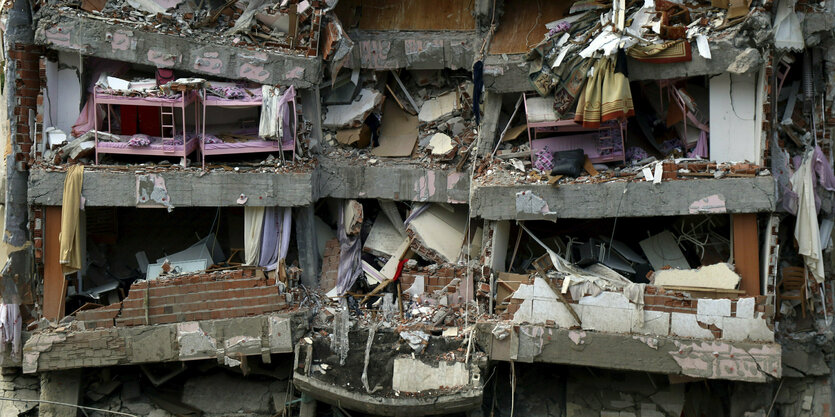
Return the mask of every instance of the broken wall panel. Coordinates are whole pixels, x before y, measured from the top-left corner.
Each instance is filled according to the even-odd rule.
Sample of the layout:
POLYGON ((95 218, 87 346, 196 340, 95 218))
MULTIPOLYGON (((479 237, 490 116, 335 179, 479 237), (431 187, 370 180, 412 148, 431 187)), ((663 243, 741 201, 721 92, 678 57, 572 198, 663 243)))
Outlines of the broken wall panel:
POLYGON ((758 163, 762 160, 761 137, 761 109, 758 109, 758 77, 751 75, 738 75, 725 73, 711 78, 709 83, 710 111, 710 160, 718 162, 736 162, 747 161, 758 163))
POLYGON ((435 31, 471 31, 475 29, 475 21, 473 15, 474 2, 470 0, 425 0, 421 1, 403 0, 343 0, 338 3, 335 11, 341 22, 348 28, 357 28, 361 30, 435 31))
POLYGON ((527 53, 532 46, 540 42, 549 31, 545 24, 562 18, 567 15, 572 3, 567 1, 541 1, 519 0, 504 0, 504 13, 499 20, 498 27, 490 42, 489 53, 493 55, 527 53))

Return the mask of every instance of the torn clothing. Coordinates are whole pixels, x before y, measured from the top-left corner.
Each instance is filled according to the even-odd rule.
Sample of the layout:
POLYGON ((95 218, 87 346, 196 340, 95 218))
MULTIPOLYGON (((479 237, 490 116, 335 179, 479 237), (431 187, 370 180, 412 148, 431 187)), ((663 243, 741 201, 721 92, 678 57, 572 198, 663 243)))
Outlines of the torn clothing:
POLYGON ((68 168, 64 183, 62 206, 61 229, 59 236, 60 246, 59 259, 64 275, 73 273, 81 269, 81 239, 80 208, 84 169, 83 165, 74 165, 68 168))
POLYGON ((259 136, 263 138, 286 140, 292 138, 294 133, 291 129, 291 114, 290 103, 293 102, 292 115, 295 115, 295 100, 296 94, 295 89, 292 85, 281 95, 279 86, 262 85, 262 107, 259 125, 259 136))

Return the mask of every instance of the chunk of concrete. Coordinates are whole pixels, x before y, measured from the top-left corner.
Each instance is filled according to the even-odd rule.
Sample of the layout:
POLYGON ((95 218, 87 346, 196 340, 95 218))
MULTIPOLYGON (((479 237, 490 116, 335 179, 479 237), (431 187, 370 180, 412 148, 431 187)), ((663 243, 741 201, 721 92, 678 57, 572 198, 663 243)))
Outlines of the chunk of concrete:
POLYGON ((368 89, 362 89, 356 100, 349 104, 327 106, 327 113, 323 122, 323 127, 330 129, 338 129, 355 127, 359 127, 370 113, 382 103, 384 97, 379 91, 368 89))
POLYGON ((418 118, 421 123, 425 123, 432 122, 450 114, 457 110, 460 104, 457 94, 454 92, 450 92, 426 101, 421 108, 419 113, 418 118))
POLYGON ((403 392, 419 392, 427 390, 441 389, 443 387, 459 387, 468 385, 470 381, 470 373, 465 362, 454 362, 448 363, 444 361, 439 362, 436 366, 424 363, 418 359, 406 358, 395 358, 394 363, 392 381, 392 389, 403 392))
POLYGON ((453 151, 455 147, 454 143, 451 137, 443 133, 435 133, 431 138, 429 142, 428 146, 431 150, 432 156, 441 156, 446 155, 453 151))
POLYGON ((657 286, 673 286, 703 288, 724 289, 735 289, 739 283, 741 278, 738 274, 734 272, 730 265, 726 263, 718 263, 716 264, 702 267, 698 269, 678 270, 672 269, 656 271, 653 275, 653 284, 657 286))
POLYGON ((463 247, 468 214, 466 207, 451 207, 434 204, 409 222, 407 231, 414 239, 412 243, 412 249, 425 258, 439 263, 456 262, 463 247))
POLYGON ((378 215, 365 242, 363 250, 376 256, 380 256, 389 257, 393 256, 402 242, 404 237, 391 223, 386 216, 378 215))

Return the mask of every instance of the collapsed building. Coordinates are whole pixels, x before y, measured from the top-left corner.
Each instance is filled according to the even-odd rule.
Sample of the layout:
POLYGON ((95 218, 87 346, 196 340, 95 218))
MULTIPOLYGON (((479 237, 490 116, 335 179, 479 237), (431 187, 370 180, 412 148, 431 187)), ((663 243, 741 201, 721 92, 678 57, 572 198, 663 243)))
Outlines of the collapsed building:
POLYGON ((230 0, 14 0, 3 2, 5 135, 4 236, 0 315, 1 415, 308 416, 530 415, 583 416, 827 416, 833 399, 833 190, 833 5, 785 0, 595 2, 343 0, 230 0))

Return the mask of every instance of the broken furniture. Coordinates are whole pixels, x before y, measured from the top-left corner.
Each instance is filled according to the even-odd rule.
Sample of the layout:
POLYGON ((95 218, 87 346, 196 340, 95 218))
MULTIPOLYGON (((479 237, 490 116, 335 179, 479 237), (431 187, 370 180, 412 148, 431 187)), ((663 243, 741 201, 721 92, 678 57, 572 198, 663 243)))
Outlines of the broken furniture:
MULTIPOLYGON (((98 104, 107 105, 107 133, 111 134, 112 125, 111 112, 112 105, 131 106, 158 107, 160 111, 160 137, 148 136, 150 142, 145 146, 133 146, 128 142, 132 137, 125 135, 116 135, 122 139, 118 142, 104 141, 99 141, 98 129, 94 129, 96 155, 94 160, 98 165, 100 153, 158 156, 177 156, 182 158, 184 167, 187 163, 186 157, 198 147, 198 138, 195 131, 193 135, 187 134, 186 119, 186 108, 196 100, 197 94, 193 91, 172 92, 172 95, 165 97, 139 96, 126 96, 114 94, 109 90, 97 86, 93 95, 94 120, 98 120, 98 104), (182 130, 177 133, 177 117, 175 117, 175 109, 182 109, 182 130)), ((195 129, 199 124, 200 113, 195 110, 195 129)))
MULTIPOLYGON (((206 156, 271 152, 279 152, 287 150, 293 151, 293 160, 295 156, 295 143, 297 135, 298 123, 296 112, 296 99, 292 99, 291 115, 290 119, 293 124, 293 131, 292 138, 283 140, 268 140, 258 136, 257 130, 247 130, 243 129, 233 134, 217 134, 219 142, 206 141, 206 122, 208 110, 219 108, 262 108, 263 100, 262 91, 260 87, 252 90, 246 89, 247 94, 242 97, 234 98, 221 97, 207 93, 206 87, 201 91, 200 96, 203 108, 202 131, 200 145, 202 164, 204 169, 206 156)), ((282 107, 279 112, 286 111, 290 104, 286 107, 282 107)), ((221 85, 225 83, 211 83, 215 85, 221 85)))
POLYGON ((799 300, 801 307, 802 318, 806 318, 807 280, 807 272, 805 267, 785 267, 781 269, 782 279, 777 283, 776 290, 776 300, 775 305, 779 310, 782 300, 799 300))
POLYGON ((524 94, 524 103, 527 121, 527 128, 532 162, 536 162, 534 158, 536 154, 547 146, 550 152, 564 151, 581 148, 591 161, 595 163, 602 163, 616 161, 625 162, 624 140, 626 132, 626 121, 610 121, 603 124, 597 129, 584 128, 572 119, 564 120, 558 119, 553 109, 553 100, 541 97, 535 94, 524 94))

